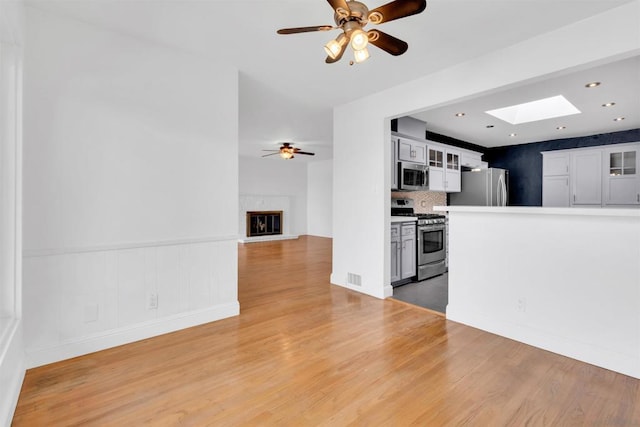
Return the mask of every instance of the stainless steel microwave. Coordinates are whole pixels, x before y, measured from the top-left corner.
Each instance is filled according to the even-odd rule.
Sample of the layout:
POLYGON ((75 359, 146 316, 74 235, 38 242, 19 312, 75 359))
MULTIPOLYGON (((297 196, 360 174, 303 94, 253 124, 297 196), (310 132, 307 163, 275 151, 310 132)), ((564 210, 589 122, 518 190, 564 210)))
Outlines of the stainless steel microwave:
POLYGON ((424 191, 429 190, 429 179, 428 166, 420 164, 405 162, 398 162, 398 189, 406 191, 424 191))

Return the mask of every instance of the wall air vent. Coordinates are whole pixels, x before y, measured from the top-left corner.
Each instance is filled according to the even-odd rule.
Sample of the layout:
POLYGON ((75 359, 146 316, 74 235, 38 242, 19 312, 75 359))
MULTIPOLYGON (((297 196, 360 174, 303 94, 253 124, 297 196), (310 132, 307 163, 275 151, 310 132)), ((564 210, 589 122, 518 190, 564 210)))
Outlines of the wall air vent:
POLYGON ((352 273, 348 273, 347 278, 347 284, 357 286, 361 286, 361 276, 357 274, 352 273))

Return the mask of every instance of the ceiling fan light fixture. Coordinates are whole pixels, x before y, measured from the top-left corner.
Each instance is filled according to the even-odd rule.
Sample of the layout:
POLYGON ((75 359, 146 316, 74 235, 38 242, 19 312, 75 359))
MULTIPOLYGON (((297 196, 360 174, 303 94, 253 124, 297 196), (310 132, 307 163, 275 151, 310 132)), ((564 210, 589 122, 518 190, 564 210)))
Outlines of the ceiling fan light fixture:
POLYGON ((355 50, 354 53, 355 62, 357 63, 361 63, 368 59, 370 55, 368 50, 365 46, 365 48, 359 50, 355 50))
POLYGON ((355 52, 357 51, 365 49, 368 43, 368 38, 367 33, 360 29, 355 29, 351 34, 350 38, 351 42, 351 46, 355 52))
POLYGON ((328 42, 324 47, 325 50, 329 57, 336 59, 342 50, 343 46, 347 43, 347 39, 343 32, 337 38, 328 42))
POLYGON ((285 150, 281 150, 280 155, 283 159, 290 159, 294 157, 293 154, 293 150, 291 149, 283 149, 285 150))

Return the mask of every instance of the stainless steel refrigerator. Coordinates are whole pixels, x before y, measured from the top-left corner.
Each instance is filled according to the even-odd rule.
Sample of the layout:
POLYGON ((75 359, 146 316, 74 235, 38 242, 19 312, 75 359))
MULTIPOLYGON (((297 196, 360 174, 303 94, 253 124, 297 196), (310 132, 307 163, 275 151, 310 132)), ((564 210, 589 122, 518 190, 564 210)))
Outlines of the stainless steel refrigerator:
POLYGON ((489 168, 478 170, 461 172, 461 192, 454 193, 450 193, 450 205, 493 206, 508 206, 508 170, 496 168, 489 168))

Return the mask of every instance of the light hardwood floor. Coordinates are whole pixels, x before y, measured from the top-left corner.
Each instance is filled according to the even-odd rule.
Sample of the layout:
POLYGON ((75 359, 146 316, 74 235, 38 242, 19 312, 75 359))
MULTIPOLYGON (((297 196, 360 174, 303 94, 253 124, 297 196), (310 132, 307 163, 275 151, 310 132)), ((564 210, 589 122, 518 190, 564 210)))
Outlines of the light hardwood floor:
POLYGON ((78 425, 122 426, 155 425, 216 426, 285 425, 441 426, 448 425, 495 426, 547 425, 640 426, 640 381, 455 323, 416 307, 392 300, 379 300, 329 284, 331 257, 331 239, 302 236, 299 240, 239 245, 239 284, 240 316, 184 330, 27 371, 14 420, 16 426, 63 426, 78 425))

